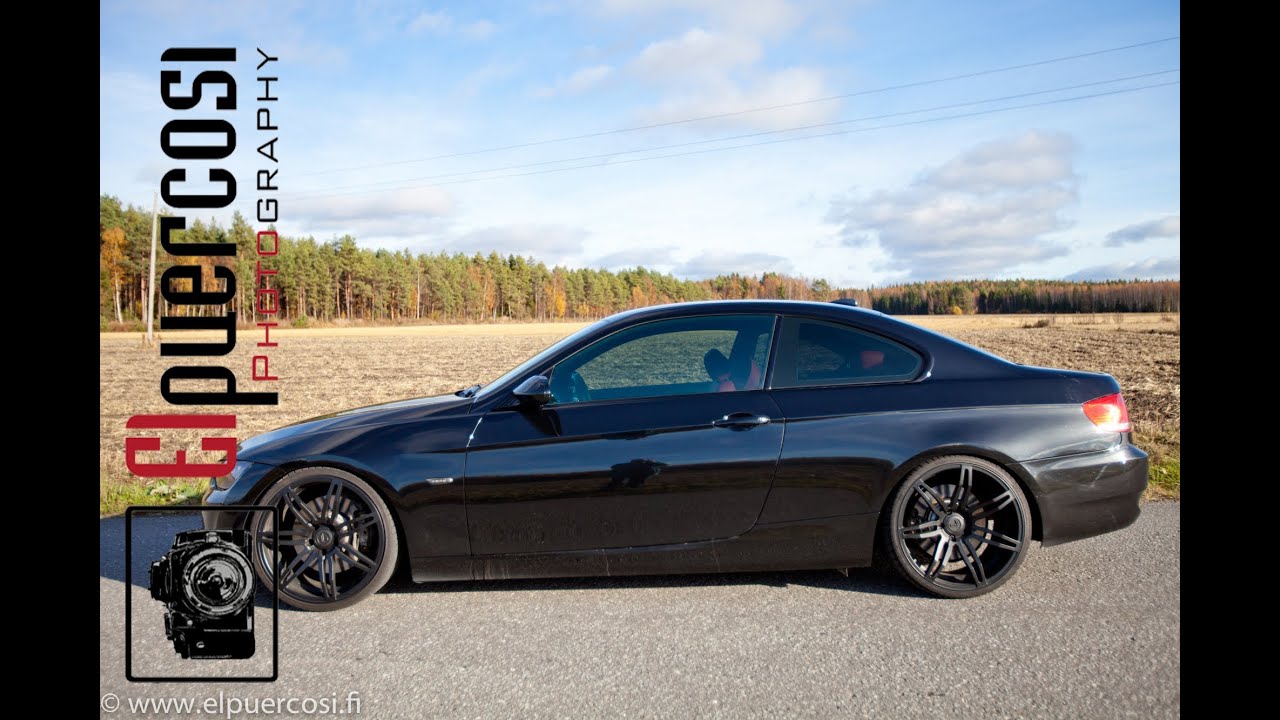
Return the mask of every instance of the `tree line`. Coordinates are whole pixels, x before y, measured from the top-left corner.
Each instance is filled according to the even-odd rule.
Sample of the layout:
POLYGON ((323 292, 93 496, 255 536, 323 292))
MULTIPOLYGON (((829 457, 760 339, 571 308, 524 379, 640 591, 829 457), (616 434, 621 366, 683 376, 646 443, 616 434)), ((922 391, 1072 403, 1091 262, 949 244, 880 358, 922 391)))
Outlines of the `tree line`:
MULTIPOLYGON (((851 296, 864 306, 895 314, 1055 312, 1178 312, 1180 287, 1179 281, 1072 282, 1048 280, 984 280, 923 282, 861 289, 836 287, 827 282, 771 272, 756 276, 731 273, 704 280, 684 280, 641 267, 617 271, 552 266, 528 257, 498 254, 420 253, 361 248, 350 235, 321 242, 312 237, 280 237, 278 254, 271 259, 279 294, 279 320, 301 325, 311 322, 358 321, 380 323, 426 321, 455 322, 579 320, 593 319, 631 308, 661 303, 716 299, 772 298, 826 301, 851 296)), ((145 316, 151 232, 151 210, 121 203, 117 197, 102 194, 100 205, 100 325, 130 325, 145 316)), ((229 226, 195 220, 180 237, 181 242, 234 242, 239 249, 236 258, 176 258, 180 262, 204 264, 204 287, 216 287, 212 277, 213 262, 235 269, 238 293, 230 305, 246 323, 258 320, 252 300, 256 229, 237 212, 229 226)), ((157 314, 223 313, 223 307, 170 306, 156 293, 157 314)), ((176 261, 162 250, 157 256, 157 277, 176 261)))

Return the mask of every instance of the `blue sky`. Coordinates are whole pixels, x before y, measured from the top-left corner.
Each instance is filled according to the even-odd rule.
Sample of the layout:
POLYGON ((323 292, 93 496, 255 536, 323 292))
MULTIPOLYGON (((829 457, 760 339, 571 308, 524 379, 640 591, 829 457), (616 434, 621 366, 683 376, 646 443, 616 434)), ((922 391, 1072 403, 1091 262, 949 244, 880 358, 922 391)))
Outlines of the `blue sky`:
POLYGON ((150 2, 101 3, 100 190, 146 207, 170 161, 159 151, 159 129, 174 116, 159 100, 160 53, 167 47, 224 45, 239 48, 240 108, 234 113, 240 147, 229 166, 241 182, 239 210, 252 215, 255 146, 273 136, 253 129, 256 46, 277 57, 281 231, 327 239, 349 233, 369 247, 517 253, 564 265, 617 268, 640 265, 695 278, 731 271, 758 274, 771 269, 859 286, 907 280, 976 277, 1179 277, 1180 264, 1180 40, 878 93, 868 91, 1162 40, 1181 34, 1177 2, 1022 2, 710 0, 625 0, 522 2, 150 2))

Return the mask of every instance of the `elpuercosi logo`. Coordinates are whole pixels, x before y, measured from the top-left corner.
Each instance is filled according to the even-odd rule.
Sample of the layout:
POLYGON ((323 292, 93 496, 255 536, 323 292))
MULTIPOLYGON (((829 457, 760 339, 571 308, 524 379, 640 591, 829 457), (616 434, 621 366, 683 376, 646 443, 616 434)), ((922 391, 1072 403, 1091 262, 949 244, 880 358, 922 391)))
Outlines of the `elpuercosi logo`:
MULTIPOLYGON (((176 210, 226 208, 237 199, 236 175, 224 167, 208 167, 208 161, 224 161, 236 150, 236 129, 223 113, 237 110, 237 83, 232 73, 238 52, 233 48, 170 48, 161 55, 160 94, 166 106, 178 114, 161 129, 160 144, 165 155, 179 164, 194 160, 192 170, 207 173, 207 183, 222 186, 221 194, 182 193, 181 185, 188 182, 188 168, 175 167, 163 175, 160 192, 167 206, 176 210)), ((204 268, 198 263, 173 265, 160 276, 159 288, 164 300, 175 306, 228 305, 225 314, 215 316, 165 315, 160 318, 161 330, 213 330, 226 332, 223 342, 161 342, 160 353, 164 358, 227 356, 236 346, 237 312, 228 306, 236 296, 237 280, 234 269, 216 264, 211 269, 217 287, 206 289, 202 282, 204 268), (190 291, 174 290, 172 280, 190 280, 190 291)), ((235 372, 227 366, 174 364, 160 378, 160 395, 172 405, 276 405, 279 401, 277 392, 239 392, 235 372), (223 383, 220 391, 185 391, 173 388, 175 381, 211 381, 223 383)), ((126 464, 132 473, 141 477, 221 477, 235 468, 237 439, 233 436, 209 437, 201 437, 201 451, 227 453, 219 463, 187 463, 187 450, 177 449, 172 463, 139 462, 137 453, 161 451, 161 438, 134 436, 125 439, 126 464)), ((273 135, 258 147, 258 154, 271 163, 257 172, 256 220, 261 224, 278 222, 276 132, 271 109, 278 100, 271 70, 262 71, 279 60, 258 48, 256 130, 273 135)), ((272 258, 278 253, 278 237, 274 228, 257 232, 253 299, 258 315, 271 319, 277 313, 277 295, 272 258)), ((236 428, 236 414, 172 414, 130 416, 125 427, 134 430, 182 429, 227 430, 236 428)), ((174 242, 174 232, 186 229, 186 218, 176 214, 159 219, 159 241, 165 251, 176 258, 237 256, 235 242, 194 243, 174 242)), ((252 381, 278 381, 270 372, 271 330, 277 323, 266 321, 257 323, 263 334, 249 368, 252 381)))

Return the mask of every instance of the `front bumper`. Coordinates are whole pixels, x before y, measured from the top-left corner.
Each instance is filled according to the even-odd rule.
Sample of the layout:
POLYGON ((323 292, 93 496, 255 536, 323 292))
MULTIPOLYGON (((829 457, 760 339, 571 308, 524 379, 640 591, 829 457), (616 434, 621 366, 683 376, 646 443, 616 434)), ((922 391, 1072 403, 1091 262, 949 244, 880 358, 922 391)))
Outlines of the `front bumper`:
POLYGON ((1136 446, 1126 443, 1106 452, 1085 454, 1021 463, 1018 468, 1028 480, 1039 510, 1042 541, 1045 546, 1060 544, 1117 530, 1131 525, 1140 514, 1139 500, 1148 483, 1148 455, 1136 446))
MULTIPOLYGON (((250 462, 238 463, 232 474, 223 478, 213 478, 202 499, 202 505, 209 506, 252 505, 252 499, 260 497, 262 487, 276 468, 270 465, 250 462)), ((201 511, 203 525, 205 529, 233 529, 239 526, 245 519, 247 512, 242 510, 222 510, 211 506, 201 511)))

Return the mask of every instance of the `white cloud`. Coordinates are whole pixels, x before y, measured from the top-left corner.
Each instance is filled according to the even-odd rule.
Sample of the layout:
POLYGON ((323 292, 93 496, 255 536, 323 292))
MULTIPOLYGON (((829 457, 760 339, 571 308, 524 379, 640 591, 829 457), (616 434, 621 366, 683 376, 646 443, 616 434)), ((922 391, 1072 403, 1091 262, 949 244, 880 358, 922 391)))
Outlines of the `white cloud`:
POLYGON ((406 29, 411 34, 417 34, 425 32, 434 32, 441 33, 449 29, 452 25, 452 19, 449 13, 424 11, 410 21, 406 29))
POLYGON ((460 78, 455 86, 455 91, 460 98, 470 99, 476 97, 494 85, 514 75, 520 70, 520 66, 514 62, 504 61, 493 61, 480 66, 468 72, 460 78))
POLYGON ((649 43, 625 66, 631 76, 661 91, 659 99, 636 112, 638 122, 649 124, 728 114, 733 115, 691 126, 701 131, 730 127, 757 130, 775 130, 830 120, 839 109, 837 102, 805 105, 761 112, 738 113, 763 107, 791 104, 834 94, 826 88, 824 74, 819 67, 785 66, 769 62, 768 49, 799 25, 813 6, 799 6, 785 0, 607 0, 596 9, 603 14, 621 17, 661 13, 693 16, 684 31, 649 43))
POLYGON ((891 264, 917 280, 1006 275, 1022 264, 1067 254, 1067 247, 1045 241, 1042 236, 1072 225, 1065 213, 1077 200, 1077 178, 1073 168, 1074 141, 1059 133, 1029 132, 1018 137, 982 144, 922 175, 905 188, 837 199, 832 205, 827 221, 840 224, 839 237, 844 245, 855 248, 877 245, 889 255, 891 264))
MULTIPOLYGON (((757 79, 745 83, 723 82, 706 83, 698 87, 672 93, 657 105, 639 113, 640 120, 646 124, 670 122, 695 117, 710 117, 750 109, 786 105, 822 96, 827 92, 821 74, 815 70, 804 68, 793 68, 760 75, 757 79)), ((763 112, 734 115, 698 123, 700 128, 731 127, 770 131, 822 123, 831 119, 835 107, 830 104, 804 104, 763 112)))
POLYGON ((1029 132, 1016 138, 984 143, 951 160, 931 173, 930 182, 937 187, 981 193, 1068 181, 1073 179, 1072 162, 1076 144, 1068 135, 1056 133, 1029 132))
POLYGON ((584 266, 612 270, 641 267, 652 269, 667 269, 671 268, 670 255, 676 248, 670 245, 641 248, 630 248, 621 250, 601 256, 583 263, 584 266))
POLYGON ((1137 243, 1152 239, 1180 238, 1180 215, 1171 215, 1158 219, 1129 225, 1107 234, 1105 245, 1112 247, 1117 247, 1130 243, 1137 243))
POLYGON ((441 188, 424 188, 372 194, 290 199, 285 209, 290 226, 298 228, 298 234, 310 234, 325 238, 335 235, 351 234, 366 243, 373 238, 406 238, 440 231, 443 219, 455 212, 454 203, 451 197, 441 188))
POLYGON ((1148 279, 1178 279, 1180 275, 1180 257, 1157 258, 1150 257, 1144 260, 1129 262, 1116 262, 1108 264, 1087 267, 1065 276, 1066 280, 1148 279))
POLYGON ((571 95, 584 92, 597 86, 608 78, 614 72, 611 65, 598 65, 590 67, 581 68, 573 73, 567 78, 550 86, 536 89, 533 93, 536 97, 548 98, 560 95, 571 95))
POLYGON ((402 216, 412 214, 421 214, 437 216, 451 214, 454 204, 444 190, 436 187, 427 187, 369 194, 295 199, 291 203, 295 212, 308 217, 343 220, 360 218, 372 215, 402 216))
POLYGON ((487 20, 482 19, 463 25, 460 29, 460 33, 466 37, 475 40, 480 40, 487 39, 497 30, 497 26, 493 23, 487 20))
POLYGON ((645 47, 631 63, 631 69, 642 78, 654 82, 683 84, 699 80, 718 79, 726 70, 753 63, 761 57, 761 45, 753 38, 708 31, 695 27, 678 37, 654 42, 645 47))
POLYGON ((468 23, 459 24, 450 14, 444 11, 423 11, 409 21, 405 28, 406 32, 412 35, 427 33, 443 36, 448 35, 455 35, 474 40, 483 40, 492 35, 498 27, 488 20, 482 19, 468 23))
POLYGON ((608 15, 629 15, 675 11, 691 12, 705 15, 717 23, 738 32, 754 35, 770 35, 786 32, 800 22, 803 14, 797 6, 787 0, 604 0, 597 5, 599 11, 608 15))
POLYGON ((705 252, 678 265, 673 271, 676 276, 691 279, 703 279, 736 272, 743 275, 760 275, 766 272, 791 273, 793 266, 789 260, 781 256, 758 252, 740 252, 730 249, 722 251, 705 252))
POLYGON ((454 252, 462 252, 467 254, 497 252, 501 255, 531 256, 549 265, 561 263, 568 258, 576 256, 581 252, 589 232, 582 228, 553 224, 514 224, 472 230, 444 241, 443 246, 436 248, 454 252))

